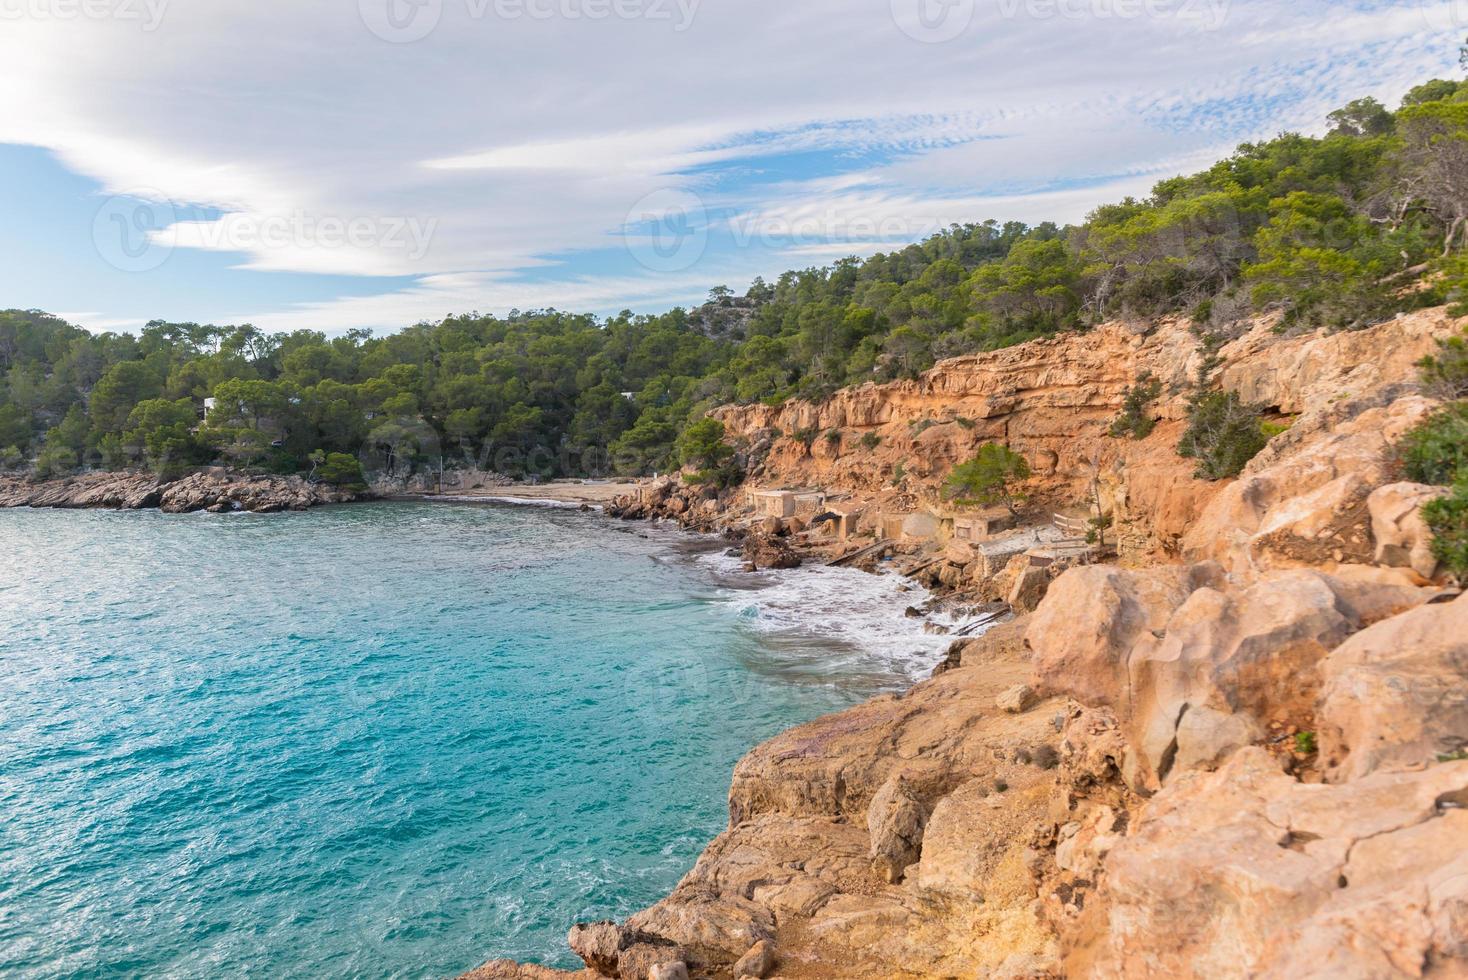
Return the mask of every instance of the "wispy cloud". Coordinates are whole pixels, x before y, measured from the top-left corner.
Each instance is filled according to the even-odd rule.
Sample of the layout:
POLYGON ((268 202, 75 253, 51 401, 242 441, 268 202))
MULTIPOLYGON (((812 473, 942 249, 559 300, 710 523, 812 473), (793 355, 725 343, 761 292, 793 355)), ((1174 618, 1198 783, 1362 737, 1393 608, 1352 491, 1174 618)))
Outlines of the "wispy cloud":
MULTIPOLYGON (((111 193, 167 202, 182 217, 167 239, 176 250, 232 253, 237 268, 322 276, 409 277, 408 287, 295 306, 261 295, 258 307, 198 311, 200 317, 331 328, 397 325, 466 309, 655 307, 696 298, 708 285, 911 240, 954 221, 1014 218, 1076 220, 1097 204, 1211 160, 1237 143, 1289 128, 1318 129, 1328 109, 1362 93, 1389 99, 1453 61, 1459 3, 1189 0, 1199 16, 1101 17, 1101 3, 978 3, 957 37, 925 44, 893 19, 889 2, 710 0, 688 7, 685 26, 648 17, 495 17, 493 4, 433 0, 434 29, 412 43, 390 43, 371 29, 372 0, 344 4, 254 3, 169 4, 152 31, 119 19, 67 20, 33 16, 6 23, 0 42, 8 82, 0 91, 0 141, 44 146, 111 193), (706 244, 689 267, 646 267, 622 240, 642 201, 671 191, 695 196, 706 244), (400 224, 425 232, 408 243, 388 232, 400 224), (257 234, 285 224, 297 228, 283 237, 257 234)), ((168 268, 146 273, 168 290, 168 268)), ((105 309, 92 324, 127 319, 105 309)))

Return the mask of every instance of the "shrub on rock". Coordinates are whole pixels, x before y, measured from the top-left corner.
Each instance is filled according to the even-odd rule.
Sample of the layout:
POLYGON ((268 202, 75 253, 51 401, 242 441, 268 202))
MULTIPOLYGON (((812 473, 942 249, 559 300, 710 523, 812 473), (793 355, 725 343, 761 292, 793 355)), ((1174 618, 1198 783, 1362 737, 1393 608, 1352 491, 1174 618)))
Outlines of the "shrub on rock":
POLYGON ((1468 578, 1468 477, 1460 480, 1451 496, 1430 502, 1423 508, 1422 517, 1433 533, 1433 554, 1455 575, 1460 579, 1468 578))
POLYGON ((1189 404, 1188 419, 1189 426, 1178 446, 1179 455, 1199 461, 1196 474, 1199 479, 1220 480, 1235 477, 1265 447, 1269 438, 1262 426, 1258 407, 1246 404, 1235 392, 1207 391, 1195 395, 1189 404))

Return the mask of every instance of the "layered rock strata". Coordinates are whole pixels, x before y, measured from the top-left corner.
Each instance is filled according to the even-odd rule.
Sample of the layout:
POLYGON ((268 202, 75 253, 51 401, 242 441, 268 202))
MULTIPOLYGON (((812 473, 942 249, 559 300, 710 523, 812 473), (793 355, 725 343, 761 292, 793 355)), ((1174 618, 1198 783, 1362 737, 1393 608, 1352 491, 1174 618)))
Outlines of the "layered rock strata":
POLYGON ((33 483, 23 479, 0 477, 0 508, 28 507, 75 509, 158 509, 168 513, 248 511, 258 513, 304 510, 314 506, 361 500, 360 494, 306 481, 300 477, 250 476, 212 469, 170 481, 146 474, 118 473, 92 473, 59 480, 33 483))

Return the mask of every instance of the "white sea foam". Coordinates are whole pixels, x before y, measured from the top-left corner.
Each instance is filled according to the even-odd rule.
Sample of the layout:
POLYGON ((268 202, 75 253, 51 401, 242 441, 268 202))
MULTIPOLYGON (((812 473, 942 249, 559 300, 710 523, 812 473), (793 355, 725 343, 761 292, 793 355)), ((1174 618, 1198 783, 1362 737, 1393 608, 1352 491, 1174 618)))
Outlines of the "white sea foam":
POLYGON ((750 574, 742 572, 742 560, 720 552, 699 557, 698 561, 717 575, 720 582, 729 586, 727 602, 741 613, 751 628, 783 647, 817 646, 823 671, 838 673, 890 674, 910 682, 927 676, 942 659, 956 632, 975 621, 946 614, 913 618, 905 614, 911 608, 920 608, 933 598, 932 593, 894 572, 874 574, 852 569, 810 564, 794 570, 750 574), (949 635, 924 632, 929 623, 950 629, 949 635))

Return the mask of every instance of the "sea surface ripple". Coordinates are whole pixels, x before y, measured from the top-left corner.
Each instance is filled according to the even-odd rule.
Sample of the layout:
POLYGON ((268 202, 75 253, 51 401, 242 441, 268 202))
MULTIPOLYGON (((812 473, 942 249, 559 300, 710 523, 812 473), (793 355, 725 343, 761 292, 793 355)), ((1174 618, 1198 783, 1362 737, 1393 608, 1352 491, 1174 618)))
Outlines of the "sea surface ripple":
POLYGON ((614 524, 572 510, 376 503, 269 517, 34 511, 0 512, 0 975, 25 977, 242 976, 445 977, 499 955, 571 967, 564 932, 573 921, 628 915, 668 892, 726 820, 725 796, 733 763, 763 738, 885 688, 899 687, 931 665, 943 643, 909 626, 853 632, 852 623, 893 623, 916 598, 895 580, 819 575, 738 581, 708 544, 676 533, 614 524))

